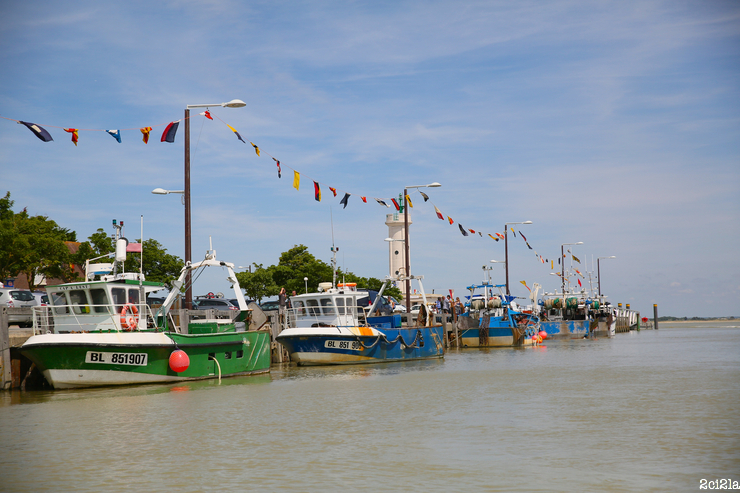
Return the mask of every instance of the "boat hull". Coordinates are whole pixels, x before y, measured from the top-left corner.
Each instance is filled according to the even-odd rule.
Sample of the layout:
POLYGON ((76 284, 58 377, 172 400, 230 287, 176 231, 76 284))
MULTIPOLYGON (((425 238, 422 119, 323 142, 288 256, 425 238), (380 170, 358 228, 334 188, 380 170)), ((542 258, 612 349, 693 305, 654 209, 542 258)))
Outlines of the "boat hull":
POLYGON ((530 337, 525 337, 520 344, 516 344, 511 329, 507 328, 471 328, 462 330, 460 336, 461 343, 463 347, 503 347, 524 346, 533 345, 534 343, 530 337), (487 331, 488 337, 481 337, 481 331, 487 331))
POLYGON ((46 334, 31 337, 21 348, 22 354, 34 362, 53 388, 70 388, 167 382, 213 378, 270 372, 270 350, 269 333, 265 331, 231 332, 208 334, 184 334, 134 331, 130 332, 109 332, 70 334, 46 334), (189 357, 188 369, 178 373, 171 369, 169 363, 170 354, 177 349, 183 350, 189 357))
POLYGON ((444 357, 443 338, 443 327, 438 326, 404 329, 374 329, 375 335, 359 335, 342 333, 330 334, 302 334, 290 335, 287 331, 276 338, 288 350, 291 360, 301 366, 314 365, 360 364, 440 358, 444 357))
POLYGON ((564 320, 560 321, 540 321, 540 328, 546 332, 549 338, 556 339, 580 339, 589 336, 592 324, 590 320, 564 320))

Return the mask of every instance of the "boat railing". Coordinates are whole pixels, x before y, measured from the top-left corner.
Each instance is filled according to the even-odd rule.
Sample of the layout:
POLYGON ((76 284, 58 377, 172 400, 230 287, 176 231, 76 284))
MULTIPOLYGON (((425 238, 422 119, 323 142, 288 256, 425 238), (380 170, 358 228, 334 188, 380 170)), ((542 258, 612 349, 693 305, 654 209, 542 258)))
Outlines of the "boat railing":
POLYGON ((365 309, 360 306, 306 306, 286 309, 287 327, 296 327, 357 326, 361 319, 365 319, 365 309))
POLYGON ((41 334, 67 332, 85 332, 95 330, 141 330, 156 327, 154 315, 150 307, 145 304, 111 305, 63 305, 33 306, 33 330, 36 335, 41 334), (133 329, 121 324, 123 317, 123 324, 131 320, 134 325, 133 329), (125 317, 122 313, 123 306, 127 306, 125 317), (133 314, 133 320, 127 317, 133 314))

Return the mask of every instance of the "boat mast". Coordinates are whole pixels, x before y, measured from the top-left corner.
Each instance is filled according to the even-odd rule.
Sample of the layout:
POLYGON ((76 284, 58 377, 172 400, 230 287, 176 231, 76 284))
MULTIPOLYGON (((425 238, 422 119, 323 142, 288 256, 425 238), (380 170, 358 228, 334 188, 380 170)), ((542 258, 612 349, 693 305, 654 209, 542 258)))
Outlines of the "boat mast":
POLYGON ((333 274, 332 283, 332 288, 336 290, 336 277, 337 279, 336 270, 336 253, 338 249, 334 244, 333 218, 333 214, 330 206, 330 219, 331 225, 332 245, 331 249, 332 253, 332 270, 333 274))

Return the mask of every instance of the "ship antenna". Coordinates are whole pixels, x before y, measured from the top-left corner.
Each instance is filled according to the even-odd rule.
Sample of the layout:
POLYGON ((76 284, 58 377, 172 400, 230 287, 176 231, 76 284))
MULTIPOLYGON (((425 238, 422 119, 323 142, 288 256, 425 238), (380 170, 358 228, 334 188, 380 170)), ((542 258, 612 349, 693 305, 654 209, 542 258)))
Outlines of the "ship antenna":
POLYGON ((332 284, 332 288, 336 289, 336 253, 338 249, 334 244, 333 216, 332 209, 330 205, 330 219, 331 225, 332 245, 331 249, 332 253, 332 269, 333 273, 332 284))

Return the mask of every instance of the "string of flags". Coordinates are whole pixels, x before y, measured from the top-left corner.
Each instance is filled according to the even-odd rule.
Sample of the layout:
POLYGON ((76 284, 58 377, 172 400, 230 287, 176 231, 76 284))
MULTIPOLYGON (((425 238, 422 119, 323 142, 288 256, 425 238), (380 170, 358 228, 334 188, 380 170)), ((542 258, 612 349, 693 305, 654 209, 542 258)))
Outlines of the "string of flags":
MULTIPOLYGON (((148 144, 152 128, 164 126, 159 142, 174 143, 181 119, 158 125, 125 129, 106 129, 102 130, 112 136, 118 143, 122 143, 122 131, 139 130, 144 144, 148 144)), ((284 164, 278 159, 260 148, 254 142, 248 141, 259 158, 264 151, 276 164, 278 179, 282 178, 283 166, 293 172, 292 187, 300 191, 301 179, 301 173, 297 170, 284 164)), ((54 141, 51 135, 42 125, 0 116, 7 120, 14 121, 25 126, 38 138, 44 142, 54 141)), ((468 228, 457 222, 458 230, 465 237, 477 235, 482 238, 487 236, 497 242, 506 236, 500 232, 486 233, 478 229, 468 228)), ((368 203, 368 196, 352 193, 334 187, 323 185, 328 188, 334 198, 338 196, 338 191, 343 195, 339 202, 344 208, 348 206, 350 197, 358 196, 363 203, 368 203)), ((445 214, 432 202, 427 194, 420 190, 416 189, 423 199, 424 203, 430 202, 438 219, 445 221, 450 225, 454 225, 456 221, 451 217, 445 214)), ((102 131, 98 129, 86 129, 58 127, 47 125, 52 128, 59 128, 71 135, 71 142, 78 147, 80 131, 102 131)), ((377 203, 387 208, 393 207, 400 213, 402 206, 396 198, 384 198, 370 197, 377 203)), ((551 271, 555 269, 554 260, 548 259, 537 253, 529 243, 525 235, 518 231, 519 235, 527 246, 529 250, 533 250, 535 257, 543 264, 550 264, 551 271)), ((310 177, 303 175, 313 183, 314 199, 318 202, 322 202, 322 183, 310 177)), ((235 128, 216 115, 215 117, 230 129, 245 146, 247 142, 235 128)), ((198 114, 209 120, 215 120, 213 115, 207 110, 198 114)), ((404 197, 406 203, 410 209, 414 207, 410 197, 407 193, 404 197)), ((513 236, 517 238, 517 231, 510 227, 513 236)), ((579 259, 571 254, 573 260, 580 263, 579 259)), ((561 260, 558 256, 558 266, 561 260)))

